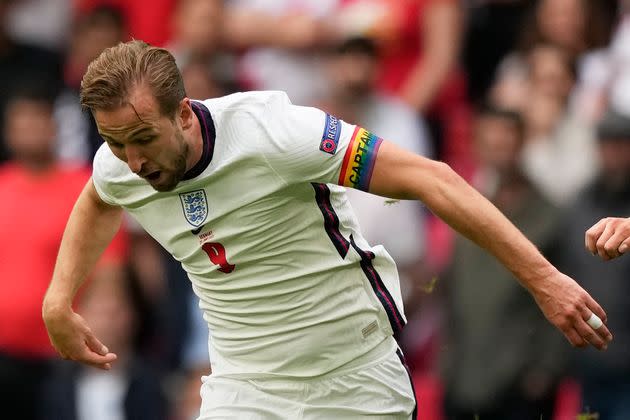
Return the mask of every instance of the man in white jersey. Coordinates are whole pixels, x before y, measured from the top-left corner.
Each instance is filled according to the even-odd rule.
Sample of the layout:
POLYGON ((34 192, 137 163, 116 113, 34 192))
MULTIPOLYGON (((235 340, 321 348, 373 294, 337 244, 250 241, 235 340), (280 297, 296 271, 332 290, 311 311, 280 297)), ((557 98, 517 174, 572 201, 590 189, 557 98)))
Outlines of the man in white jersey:
POLYGON ((90 66, 82 82, 81 103, 92 111, 105 142, 95 157, 93 177, 83 191, 68 222, 53 278, 43 305, 43 315, 52 343, 62 356, 108 370, 117 357, 94 336, 80 315, 72 311, 71 301, 97 257, 117 230, 124 209, 180 262, 188 274, 212 333, 213 373, 203 381, 201 419, 228 418, 300 419, 323 418, 412 418, 416 409, 412 386, 393 336, 405 324, 395 264, 382 246, 372 247, 362 238, 341 186, 356 188, 392 198, 419 199, 459 231, 489 251, 515 273, 548 318, 576 347, 590 344, 602 350, 612 337, 605 325, 595 329, 586 323, 593 313, 605 321, 605 311, 575 282, 555 269, 501 213, 445 165, 404 151, 361 128, 346 123, 317 109, 292 105, 283 92, 242 93, 200 102, 188 99, 172 56, 165 50, 134 41, 106 50, 90 66))

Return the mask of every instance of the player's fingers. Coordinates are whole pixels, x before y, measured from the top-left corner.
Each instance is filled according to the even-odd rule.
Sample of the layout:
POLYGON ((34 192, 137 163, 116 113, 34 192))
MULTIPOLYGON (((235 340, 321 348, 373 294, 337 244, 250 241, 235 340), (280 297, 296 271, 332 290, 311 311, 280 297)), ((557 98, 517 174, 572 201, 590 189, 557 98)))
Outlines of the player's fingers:
POLYGON ((607 322, 607 314, 599 304, 587 293, 586 300, 586 304, 587 310, 583 311, 583 315, 591 315, 586 312, 589 310, 600 318, 605 325, 607 322))
POLYGON ((572 327, 570 327, 570 328, 564 331, 563 331, 565 336, 571 345, 577 347, 585 347, 587 344, 578 332, 572 327))
POLYGON ((607 322, 607 317, 605 311, 601 307, 592 297, 588 296, 587 299, 587 307, 583 312, 583 319, 588 323, 589 318, 593 315, 597 317, 602 321, 602 325, 598 328, 595 329, 595 331, 606 343, 612 341, 613 337, 606 324, 607 322))
POLYGON ((607 223, 603 231, 597 240, 596 245, 597 253, 603 260, 608 260, 612 257, 606 252, 605 245, 614 233, 615 229, 613 223, 607 223))
POLYGON ((86 349, 86 351, 79 356, 78 361, 90 365, 99 367, 114 362, 117 358, 116 354, 112 353, 108 353, 104 355, 98 354, 86 349))
POLYGON ((618 249, 619 253, 621 254, 625 254, 630 248, 630 237, 629 237, 623 241, 620 245, 618 249))
POLYGON ((99 363, 90 363, 86 362, 85 364, 89 366, 103 370, 111 370, 111 363, 97 364, 99 363))
POLYGON ((596 245, 597 241, 604 230, 609 219, 607 218, 602 219, 586 231, 585 236, 585 246, 588 251, 595 255, 597 254, 597 249, 596 245))
POLYGON ((592 327, 583 319, 577 319, 575 322, 574 327, 583 340, 589 343, 598 349, 601 350, 606 348, 606 341, 598 334, 598 330, 604 328, 603 323, 600 328, 596 329, 592 327))
POLYGON ((108 353, 104 355, 99 354, 93 351, 85 344, 82 349, 73 354, 67 354, 63 356, 64 358, 82 363, 91 366, 96 367, 100 369, 107 369, 111 368, 111 363, 117 359, 117 355, 113 353, 108 353))
POLYGON ((627 251, 627 245, 630 244, 630 236, 623 224, 619 223, 612 224, 612 234, 605 243, 603 247, 607 255, 611 258, 615 258, 620 256, 623 252, 627 251), (622 252, 621 246, 628 239, 628 244, 627 242, 625 247, 622 252))
POLYGON ((97 367, 102 368, 107 364, 112 363, 117 357, 114 353, 110 353, 106 346, 101 343, 91 332, 88 332, 85 337, 85 343, 86 345, 81 356, 81 362, 97 367))
POLYGON ((602 326, 594 331, 602 338, 606 344, 612 341, 613 337, 607 326, 608 325, 602 324, 602 326))
POLYGON ((86 336, 85 341, 88 348, 94 352, 101 355, 105 355, 109 352, 108 348, 97 339, 92 333, 88 333, 86 336))
POLYGON ((613 233, 603 246, 603 249, 607 256, 611 259, 615 258, 620 256, 619 248, 621 244, 625 238, 619 233, 613 233))

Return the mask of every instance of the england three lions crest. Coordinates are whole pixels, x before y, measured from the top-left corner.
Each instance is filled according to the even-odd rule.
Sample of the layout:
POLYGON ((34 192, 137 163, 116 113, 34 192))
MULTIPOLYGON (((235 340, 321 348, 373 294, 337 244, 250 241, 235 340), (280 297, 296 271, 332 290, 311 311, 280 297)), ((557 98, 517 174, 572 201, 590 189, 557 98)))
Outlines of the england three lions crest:
POLYGON ((180 193, 179 195, 182 205, 184 215, 189 224, 197 228, 203 224, 207 217, 208 211, 208 207, 206 194, 204 190, 196 190, 185 193, 180 193))

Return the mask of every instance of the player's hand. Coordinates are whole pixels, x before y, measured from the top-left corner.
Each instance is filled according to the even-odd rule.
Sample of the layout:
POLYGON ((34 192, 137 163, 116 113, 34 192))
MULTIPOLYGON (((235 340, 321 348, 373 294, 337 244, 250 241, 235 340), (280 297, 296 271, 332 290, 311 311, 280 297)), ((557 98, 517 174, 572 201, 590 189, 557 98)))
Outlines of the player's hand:
POLYGON ((62 309, 48 309, 44 306, 43 316, 50 340, 53 346, 62 358, 77 361, 98 368, 106 370, 111 369, 111 363, 116 360, 117 356, 109 351, 94 335, 83 318, 69 307, 62 309))
POLYGON ((621 218, 609 217, 601 220, 585 232, 585 245, 588 250, 595 255, 599 255, 603 260, 609 260, 617 257, 627 252, 630 248, 630 218, 621 218))
POLYGON ((607 320, 605 312, 591 296, 571 278, 556 270, 553 274, 549 277, 532 293, 537 303, 548 320, 561 331, 572 345, 578 347, 584 347, 590 344, 601 350, 605 350, 608 344, 612 339, 612 335, 606 325, 607 320), (601 326, 594 328, 587 322, 594 313, 602 322, 601 326))

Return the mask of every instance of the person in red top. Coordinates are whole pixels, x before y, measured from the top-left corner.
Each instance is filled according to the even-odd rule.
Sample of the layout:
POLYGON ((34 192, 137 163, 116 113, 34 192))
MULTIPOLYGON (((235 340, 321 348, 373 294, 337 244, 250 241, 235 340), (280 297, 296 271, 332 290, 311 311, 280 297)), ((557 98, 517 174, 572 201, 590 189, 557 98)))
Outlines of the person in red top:
MULTIPOLYGON (((64 166, 56 162, 54 151, 55 124, 52 115, 52 101, 40 93, 22 92, 10 99, 5 114, 5 137, 14 159, 0 167, 0 402, 5 418, 31 419, 36 417, 38 387, 48 370, 48 363, 55 355, 41 317, 41 308, 43 297, 52 274, 65 224, 75 201, 90 176, 90 168, 64 166)), ((119 234, 117 239, 103 258, 93 276, 121 276, 126 246, 123 234, 119 234)))

